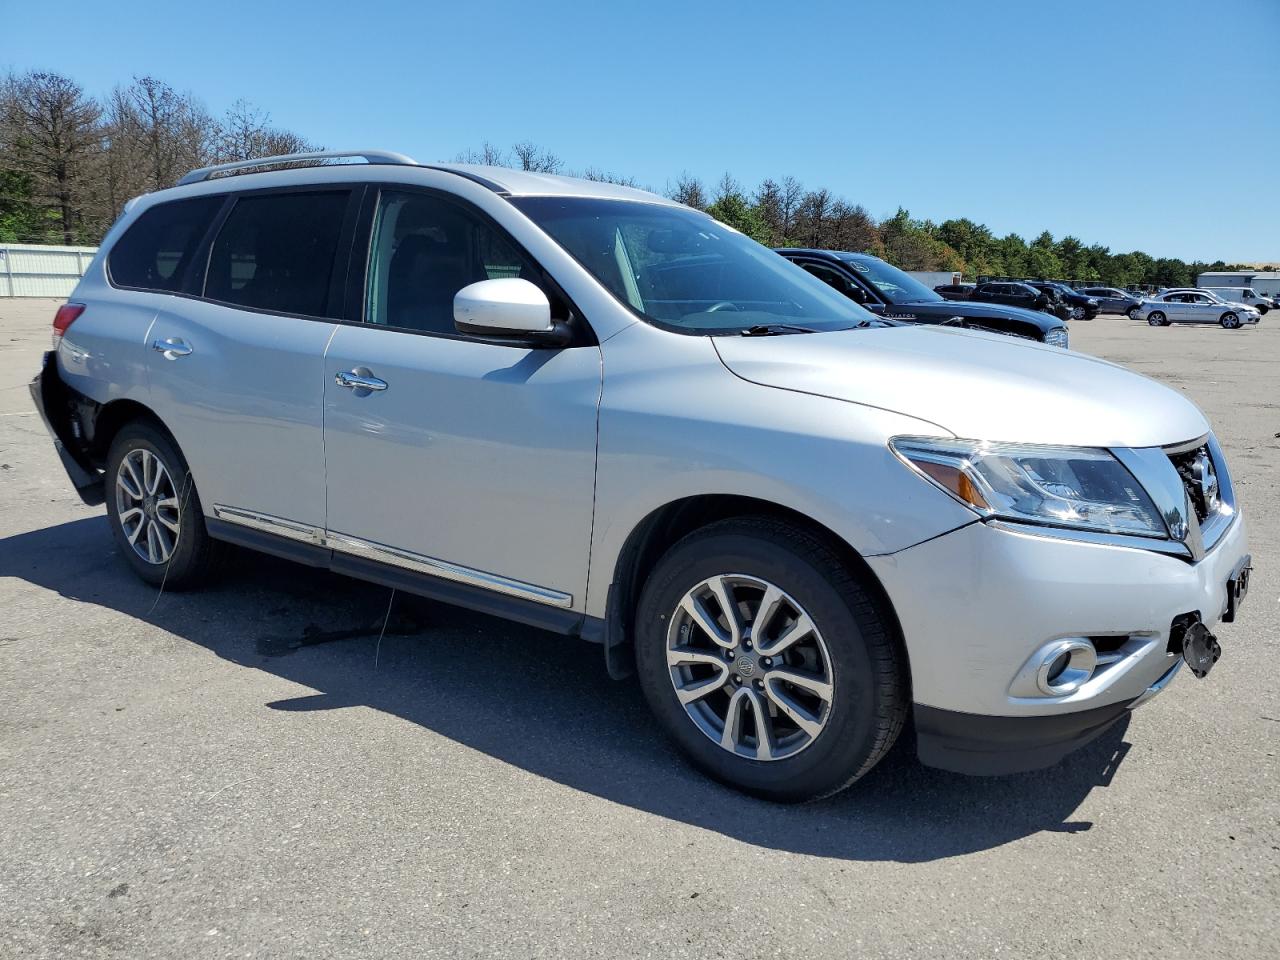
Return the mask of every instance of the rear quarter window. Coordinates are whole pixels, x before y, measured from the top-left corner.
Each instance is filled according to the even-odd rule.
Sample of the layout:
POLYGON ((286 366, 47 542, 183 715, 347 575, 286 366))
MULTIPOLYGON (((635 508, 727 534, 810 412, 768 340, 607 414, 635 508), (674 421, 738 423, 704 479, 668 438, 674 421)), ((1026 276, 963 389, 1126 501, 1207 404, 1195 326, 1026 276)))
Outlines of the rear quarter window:
POLYGON ((252 194, 240 197, 223 224, 211 248, 204 296, 220 302, 278 313, 316 317, 337 316, 337 305, 329 305, 329 294, 344 217, 348 205, 349 191, 252 194))
POLYGON ((108 255, 107 268, 110 281, 117 286, 165 292, 172 292, 180 289, 192 258, 213 218, 223 203, 223 196, 212 196, 162 203, 148 209, 127 229, 108 255))

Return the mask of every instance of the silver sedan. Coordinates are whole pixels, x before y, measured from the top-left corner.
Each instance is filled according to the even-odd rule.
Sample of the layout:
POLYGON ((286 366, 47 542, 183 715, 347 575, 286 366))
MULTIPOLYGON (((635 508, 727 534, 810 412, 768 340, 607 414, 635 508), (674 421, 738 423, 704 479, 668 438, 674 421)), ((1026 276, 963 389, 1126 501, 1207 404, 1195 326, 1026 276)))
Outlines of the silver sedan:
POLYGON ((1258 311, 1240 304, 1227 303, 1204 293, 1184 291, 1171 291, 1143 300, 1131 315, 1136 319, 1145 320, 1152 326, 1164 326, 1173 323, 1217 323, 1228 329, 1237 329, 1246 324, 1256 324, 1260 318, 1258 311))

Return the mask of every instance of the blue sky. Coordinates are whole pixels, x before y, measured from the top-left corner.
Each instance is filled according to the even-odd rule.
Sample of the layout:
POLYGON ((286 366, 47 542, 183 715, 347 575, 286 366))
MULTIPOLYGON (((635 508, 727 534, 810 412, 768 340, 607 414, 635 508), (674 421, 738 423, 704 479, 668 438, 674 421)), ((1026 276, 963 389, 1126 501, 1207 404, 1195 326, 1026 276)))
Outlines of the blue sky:
POLYGON ((0 0, 0 69, 52 69, 71 75, 97 94, 135 75, 151 74, 200 97, 216 113, 243 96, 270 112, 273 122, 328 146, 383 147, 434 161, 483 142, 536 141, 579 170, 589 166, 629 174, 660 191, 684 170, 713 184, 726 169, 750 187, 766 176, 794 175, 808 186, 825 186, 883 217, 902 205, 919 217, 968 216, 1004 232, 1073 234, 1087 242, 1189 259, 1280 260, 1280 0, 1043 0, 756 3, 645 2, 641 3, 461 2, 156 3, 0 0))

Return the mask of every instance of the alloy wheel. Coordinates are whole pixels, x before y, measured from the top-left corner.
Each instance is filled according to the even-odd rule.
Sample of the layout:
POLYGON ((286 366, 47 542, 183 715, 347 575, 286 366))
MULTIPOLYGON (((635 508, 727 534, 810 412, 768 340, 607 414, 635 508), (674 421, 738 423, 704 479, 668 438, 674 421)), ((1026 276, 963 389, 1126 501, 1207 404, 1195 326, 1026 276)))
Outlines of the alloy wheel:
POLYGON ((124 456, 117 472, 115 490, 117 514, 124 535, 139 557, 151 564, 164 564, 172 557, 180 530, 180 505, 173 479, 162 461, 149 449, 135 448, 124 456))
POLYGON ((690 719, 706 736, 731 753, 754 760, 769 761, 790 758, 813 743, 825 727, 834 701, 834 667, 826 644, 809 614, 791 597, 771 582, 747 575, 725 574, 706 579, 684 595, 669 621, 666 656, 671 681, 677 697, 690 719))

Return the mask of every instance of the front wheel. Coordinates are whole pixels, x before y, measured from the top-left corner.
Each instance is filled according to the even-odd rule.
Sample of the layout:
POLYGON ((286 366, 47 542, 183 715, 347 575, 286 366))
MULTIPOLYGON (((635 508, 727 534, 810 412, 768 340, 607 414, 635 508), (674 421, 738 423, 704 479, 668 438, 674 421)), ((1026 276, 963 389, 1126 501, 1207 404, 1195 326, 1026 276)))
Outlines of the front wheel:
POLYGON ((1134 306, 1129 308, 1126 312, 1127 317, 1132 320, 1137 318, 1137 315, 1139 310, 1139 306, 1134 306))
POLYGON ((1236 329, 1241 326, 1241 322, 1237 314, 1233 312, 1228 312, 1221 315, 1220 322, 1223 327, 1227 329, 1236 329))
POLYGON ((1148 323, 1152 326, 1162 326, 1166 324, 1166 317, 1161 311, 1154 311, 1148 315, 1148 323))
POLYGON ((207 576, 215 561, 216 545, 207 533, 199 500, 186 463, 175 443, 165 432, 149 422, 136 421, 123 427, 110 444, 106 468, 108 518, 116 542, 135 573, 144 581, 176 590, 197 585, 207 576))
POLYGON ((660 560, 644 586, 637 611, 636 659, 642 691, 664 729, 705 773, 737 788, 768 799, 791 802, 813 799, 837 792, 870 770, 894 744, 906 719, 909 699, 905 659, 891 630, 891 617, 839 555, 818 537, 773 519, 739 519, 715 523, 682 539, 660 560))

